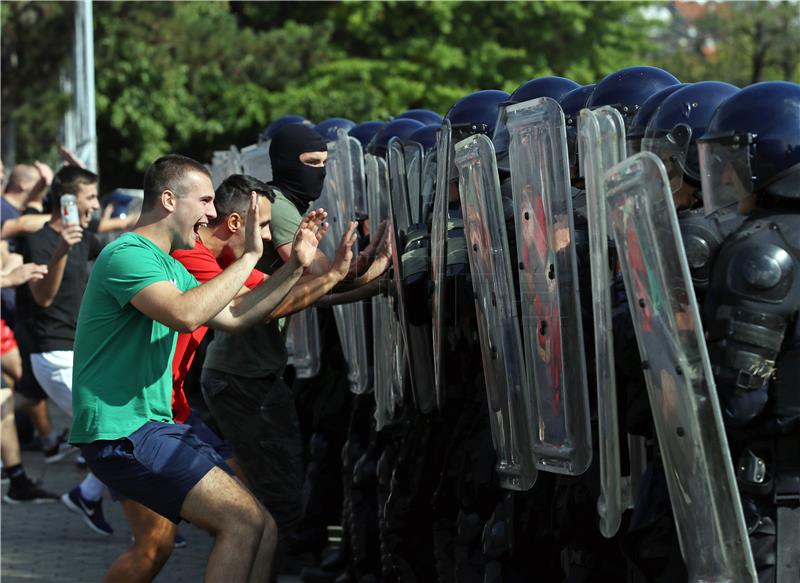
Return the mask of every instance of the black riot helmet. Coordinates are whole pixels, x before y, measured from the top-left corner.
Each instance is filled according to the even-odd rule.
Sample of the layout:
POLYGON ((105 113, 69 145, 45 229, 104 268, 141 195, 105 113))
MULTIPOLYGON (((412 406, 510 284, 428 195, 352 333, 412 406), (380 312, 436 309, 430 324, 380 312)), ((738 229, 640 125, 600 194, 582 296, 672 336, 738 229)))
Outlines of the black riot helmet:
POLYGON ((567 93, 580 87, 578 83, 566 78, 555 76, 547 76, 529 80, 518 87, 510 96, 510 101, 514 103, 518 103, 542 97, 549 97, 558 101, 567 93))
POLYGON ((510 95, 504 91, 496 90, 482 90, 467 95, 456 102, 447 113, 445 117, 450 121, 452 133, 453 144, 471 135, 481 133, 489 136, 493 135, 498 118, 498 113, 501 105, 509 100, 510 95))
POLYGON ((530 80, 519 86, 511 95, 508 101, 504 103, 500 111, 497 124, 492 139, 498 159, 498 164, 501 169, 508 170, 508 151, 510 139, 506 123, 505 110, 509 105, 543 97, 548 97, 558 101, 565 95, 571 91, 580 88, 579 84, 569 79, 556 76, 547 76, 530 80))
POLYGON ((607 76, 598 83, 587 105, 591 109, 603 106, 611 106, 620 111, 625 122, 626 128, 630 125, 632 118, 650 96, 665 87, 678 84, 679 80, 665 70, 649 66, 635 66, 620 70, 607 76))
POLYGON ((410 109, 398 115, 396 119, 414 119, 426 125, 434 124, 440 126, 442 122, 442 116, 435 112, 425 109, 410 109))
POLYGON ((740 90, 736 86, 712 80, 688 85, 666 97, 651 117, 642 140, 642 150, 652 152, 658 155, 666 167, 672 191, 676 192, 686 180, 695 187, 700 188, 700 174, 697 150, 697 139, 705 133, 707 125, 718 106, 740 90))
POLYGON ((392 138, 397 137, 403 140, 407 138, 415 131, 425 126, 421 122, 411 119, 396 119, 389 122, 375 134, 365 150, 370 154, 382 157, 386 156, 389 140, 392 138))
POLYGON ((356 123, 346 118, 335 117, 333 118, 329 118, 319 123, 315 127, 316 131, 328 142, 334 141, 338 139, 338 131, 341 129, 347 132, 351 129, 356 126, 356 123))
POLYGON ((289 114, 272 121, 259 136, 259 140, 263 142, 271 140, 276 133, 282 128, 287 125, 296 124, 302 124, 308 126, 314 125, 308 120, 302 116, 298 115, 289 114))
POLYGON ((362 148, 366 148, 369 143, 374 136, 379 131, 385 126, 385 122, 379 121, 368 121, 357 124, 348 131, 349 136, 356 138, 361 144, 362 148))
POLYGON ((687 86, 687 84, 679 84, 665 87, 652 95, 643 103, 632 119, 626 133, 627 145, 627 152, 628 156, 638 153, 641 149, 641 141, 644 136, 647 125, 654 113, 665 99, 674 92, 682 88, 687 86))
POLYGON ((580 86, 566 93, 558 100, 565 117, 565 121, 570 165, 577 165, 577 124, 580 111, 585 107, 596 85, 594 84, 587 84, 589 85, 580 86))
POLYGON ((708 124, 705 134, 698 139, 698 144, 704 205, 707 213, 749 198, 754 194, 765 194, 779 198, 800 199, 800 84, 777 81, 757 83, 742 89, 719 105, 708 124))
POLYGON ((437 134, 441 126, 440 123, 426 125, 416 130, 411 134, 408 137, 407 141, 418 143, 423 146, 423 150, 427 153, 434 148, 436 144, 437 134))

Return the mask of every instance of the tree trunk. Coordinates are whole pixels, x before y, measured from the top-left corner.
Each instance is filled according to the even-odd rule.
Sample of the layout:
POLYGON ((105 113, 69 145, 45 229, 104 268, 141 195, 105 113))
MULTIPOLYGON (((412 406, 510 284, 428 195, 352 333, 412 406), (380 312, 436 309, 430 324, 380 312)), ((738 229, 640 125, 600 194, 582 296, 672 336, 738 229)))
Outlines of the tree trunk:
POLYGON ((755 24, 753 39, 754 48, 753 51, 751 84, 759 82, 763 79, 766 55, 769 44, 766 39, 764 22, 759 20, 755 24))

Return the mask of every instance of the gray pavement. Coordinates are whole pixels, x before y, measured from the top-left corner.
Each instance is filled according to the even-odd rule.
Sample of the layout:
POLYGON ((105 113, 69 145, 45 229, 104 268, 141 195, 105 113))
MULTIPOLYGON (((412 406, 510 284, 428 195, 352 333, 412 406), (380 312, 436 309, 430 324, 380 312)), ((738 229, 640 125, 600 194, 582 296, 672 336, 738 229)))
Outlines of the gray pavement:
MULTIPOLYGON (((115 532, 110 538, 98 535, 85 526, 80 517, 72 513, 59 501, 49 504, 3 504, 0 508, 0 578, 3 583, 57 582, 62 583, 100 581, 106 569, 130 542, 131 533, 120 506, 105 496, 104 513, 115 532)), ((204 568, 213 540, 206 532, 183 522, 178 529, 188 542, 187 548, 176 549, 156 581, 163 582, 202 582, 204 568)), ((74 464, 75 454, 55 464, 44 464, 41 452, 23 452, 23 463, 28 474, 43 481, 43 488, 60 495, 77 485, 86 473, 74 464)), ((51 406, 51 413, 57 426, 66 426, 66 419, 54 412, 51 406)), ((279 583, 300 582, 297 577, 279 577, 279 583)))

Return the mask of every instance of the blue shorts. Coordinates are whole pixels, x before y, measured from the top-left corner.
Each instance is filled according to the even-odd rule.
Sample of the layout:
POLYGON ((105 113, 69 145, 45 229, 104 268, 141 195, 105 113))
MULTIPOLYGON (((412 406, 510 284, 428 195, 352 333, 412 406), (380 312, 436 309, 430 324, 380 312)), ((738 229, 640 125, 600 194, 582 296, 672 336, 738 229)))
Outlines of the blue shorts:
POLYGON ((228 460, 234 457, 233 448, 225 441, 204 422, 201 417, 192 412, 186 420, 185 424, 191 426, 194 433, 199 439, 212 447, 223 460, 228 460))
POLYGON ((192 488, 216 465, 233 476, 232 471, 213 447, 200 439, 190 425, 150 421, 126 438, 114 440, 103 440, 79 445, 91 471, 115 493, 115 497, 129 498, 146 506, 177 524, 181 520, 180 513, 184 500, 192 488))

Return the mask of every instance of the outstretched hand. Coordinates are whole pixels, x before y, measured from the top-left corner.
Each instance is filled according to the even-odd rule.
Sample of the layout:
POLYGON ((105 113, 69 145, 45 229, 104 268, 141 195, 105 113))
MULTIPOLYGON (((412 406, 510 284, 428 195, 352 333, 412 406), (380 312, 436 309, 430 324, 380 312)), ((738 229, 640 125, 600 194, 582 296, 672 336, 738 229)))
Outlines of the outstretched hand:
POLYGON ((348 275, 353 257, 353 246, 356 242, 357 238, 356 230, 358 226, 358 222, 351 222, 347 230, 343 235, 336 252, 334 260, 331 266, 331 272, 341 281, 348 275))
POLYGON ((388 224, 388 220, 383 220, 378 226, 374 233, 370 233, 370 241, 366 247, 359 253, 360 256, 371 259, 374 255, 380 241, 384 238, 388 224))
POLYGON ((260 217, 258 199, 258 195, 254 190, 251 194, 251 199, 247 215, 245 231, 245 254, 253 254, 259 259, 263 252, 263 242, 261 236, 260 217))
POLYGON ((382 235, 377 245, 376 258, 390 258, 392 257, 394 242, 394 234, 390 228, 385 228, 382 233, 382 235))
POLYGON ((292 247, 292 253, 303 268, 309 267, 315 258, 317 249, 320 241, 328 229, 328 224, 324 222, 327 216, 327 212, 320 208, 309 213, 303 218, 296 234, 292 247))
POLYGON ((2 287, 15 287, 31 281, 38 281, 44 278, 47 273, 48 269, 47 265, 43 265, 32 263, 27 263, 18 266, 12 270, 6 275, 3 275, 2 282, 2 287))

